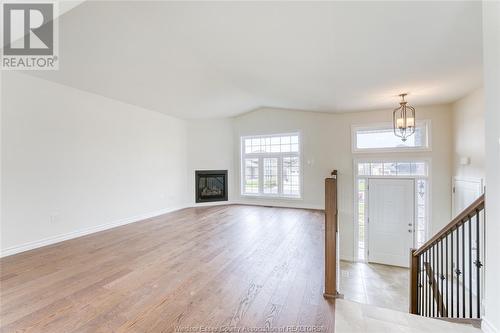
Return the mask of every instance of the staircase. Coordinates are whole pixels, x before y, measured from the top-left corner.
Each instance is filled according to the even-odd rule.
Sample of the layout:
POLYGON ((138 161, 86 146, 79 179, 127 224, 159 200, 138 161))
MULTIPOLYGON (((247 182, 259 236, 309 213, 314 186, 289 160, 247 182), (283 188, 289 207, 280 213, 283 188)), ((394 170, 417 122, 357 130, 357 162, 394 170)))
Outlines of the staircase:
POLYGON ((372 305, 358 303, 340 299, 337 299, 335 303, 335 333, 372 333, 401 332, 424 333, 481 333, 481 329, 469 323, 458 323, 433 319, 379 307, 372 305))
POLYGON ((485 219, 484 217, 485 197, 482 195, 429 240, 417 250, 411 250, 410 259, 410 313, 426 317, 439 318, 451 321, 476 324, 481 320, 481 288, 484 269, 483 264, 485 219))

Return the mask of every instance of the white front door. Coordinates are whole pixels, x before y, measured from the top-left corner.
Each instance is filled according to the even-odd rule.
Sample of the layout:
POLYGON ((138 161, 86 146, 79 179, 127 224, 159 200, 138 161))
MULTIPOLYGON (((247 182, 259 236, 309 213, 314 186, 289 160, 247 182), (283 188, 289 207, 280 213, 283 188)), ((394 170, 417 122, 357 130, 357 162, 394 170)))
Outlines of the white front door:
POLYGON ((409 267, 409 254, 413 244, 414 209, 415 205, 414 192, 414 180, 410 179, 369 179, 368 232, 368 261, 371 262, 405 267, 409 267))

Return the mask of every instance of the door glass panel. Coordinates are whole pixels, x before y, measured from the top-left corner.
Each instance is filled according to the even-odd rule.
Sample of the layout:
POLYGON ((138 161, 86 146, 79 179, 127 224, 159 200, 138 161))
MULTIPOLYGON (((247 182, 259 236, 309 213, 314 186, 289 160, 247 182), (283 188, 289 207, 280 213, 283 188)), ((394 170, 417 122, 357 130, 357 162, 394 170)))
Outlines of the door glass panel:
POLYGON ((263 158, 263 174, 264 178, 263 183, 263 192, 267 194, 278 194, 278 158, 263 158))
POLYGON ((283 157, 283 193, 290 196, 300 196, 300 176, 299 157, 283 157))
POLYGON ((245 171, 244 188, 244 192, 251 194, 259 192, 259 160, 256 158, 246 158, 245 161, 245 171))

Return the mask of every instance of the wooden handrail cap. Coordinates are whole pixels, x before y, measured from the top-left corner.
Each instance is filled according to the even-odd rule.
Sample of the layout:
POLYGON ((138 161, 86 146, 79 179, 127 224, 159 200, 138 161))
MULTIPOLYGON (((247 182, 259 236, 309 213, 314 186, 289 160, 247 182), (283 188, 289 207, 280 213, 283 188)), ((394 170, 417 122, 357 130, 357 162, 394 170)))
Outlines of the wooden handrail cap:
POLYGON ((414 256, 418 256, 429 249, 433 244, 453 230, 455 228, 463 224, 464 220, 474 215, 485 208, 485 195, 483 194, 479 197, 465 209, 449 223, 438 232, 429 240, 421 246, 418 250, 413 253, 414 256))

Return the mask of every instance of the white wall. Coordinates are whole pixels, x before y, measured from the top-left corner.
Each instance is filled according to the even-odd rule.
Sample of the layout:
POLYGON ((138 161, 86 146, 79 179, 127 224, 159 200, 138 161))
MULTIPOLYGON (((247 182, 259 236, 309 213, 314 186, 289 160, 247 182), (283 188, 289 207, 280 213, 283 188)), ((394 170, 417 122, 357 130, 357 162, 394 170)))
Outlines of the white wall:
MULTIPOLYGON (((228 170, 228 200, 232 201, 234 197, 234 180, 236 176, 234 173, 233 134, 233 126, 231 118, 222 118, 220 119, 212 119, 190 120, 187 124, 188 141, 187 152, 188 159, 187 174, 188 204, 193 205, 212 205, 216 203, 209 203, 195 204, 195 170, 228 170)), ((220 202, 223 204, 228 202, 220 202)))
POLYGON ((244 203, 322 209, 324 208, 324 188, 323 181, 329 174, 334 167, 334 154, 332 150, 330 122, 332 115, 324 113, 305 112, 277 109, 262 109, 234 118, 234 140, 235 170, 238 170, 236 183, 235 200, 244 203), (295 132, 300 130, 302 143, 303 180, 303 200, 288 199, 284 200, 262 199, 241 196, 240 191, 240 142, 241 136, 252 135, 295 132))
MULTIPOLYGON (((105 224, 128 222, 171 209, 194 204, 194 169, 227 169, 229 173, 229 202, 323 209, 324 205, 324 180, 334 168, 339 169, 339 213, 341 232, 341 254, 344 259, 353 259, 354 247, 354 225, 353 158, 373 157, 378 159, 382 155, 352 154, 351 149, 351 124, 391 121, 391 110, 338 114, 332 114, 274 109, 262 109, 234 118, 185 121, 22 74, 6 73, 3 80, 2 103, 2 251, 12 252, 15 247, 27 248, 44 241, 81 231, 91 231, 105 224), (288 132, 297 130, 302 134, 304 196, 302 200, 271 200, 246 198, 240 195, 240 136, 245 135, 288 132), (30 99, 23 98, 22 92, 29 92, 30 99)), ((386 155, 395 158, 432 158, 432 232, 439 230, 450 219, 451 137, 451 114, 449 106, 418 107, 420 119, 432 119, 433 152, 386 155)))
MULTIPOLYGON (((239 142, 240 136, 258 134, 280 133, 300 130, 302 137, 302 151, 304 196, 302 200, 273 200, 249 198, 239 195, 240 169, 240 147, 235 143, 235 167, 237 178, 235 185, 235 201, 243 203, 284 206, 312 208, 324 208, 324 178, 329 176, 332 169, 339 169, 339 217, 341 234, 340 251, 343 259, 353 259, 354 247, 354 226, 353 159, 366 157, 377 158, 383 155, 377 154, 353 154, 351 147, 351 124, 391 122, 391 110, 337 114, 332 114, 275 109, 260 109, 234 119, 234 143, 239 142)), ((451 172, 452 168, 451 157, 451 109, 449 105, 417 108, 419 118, 432 120, 432 152, 406 154, 394 153, 383 156, 399 158, 415 157, 416 158, 432 158, 432 223, 430 232, 434 233, 450 221, 451 201, 451 172)))
POLYGON ((466 96, 452 104, 453 128, 453 176, 463 178, 479 178, 484 179, 485 140, 484 135, 485 128, 484 115, 484 90, 481 88, 472 92, 466 96), (470 165, 460 165, 460 158, 465 157, 470 158, 470 165))
POLYGON ((485 162, 486 170, 486 258, 485 268, 486 276, 485 314, 482 326, 486 332, 500 332, 500 283, 500 261, 498 257, 500 233, 500 92, 500 2, 490 1, 483 1, 483 49, 485 110, 486 156, 485 162))
POLYGON ((186 126, 185 121, 30 76, 12 72, 4 72, 2 83, 2 172, 1 250, 4 255, 70 237, 83 232, 95 231, 104 225, 129 222, 184 206, 187 200, 186 185, 186 126))

